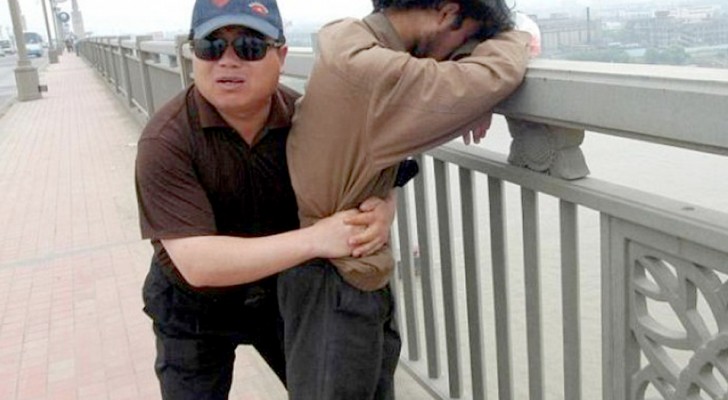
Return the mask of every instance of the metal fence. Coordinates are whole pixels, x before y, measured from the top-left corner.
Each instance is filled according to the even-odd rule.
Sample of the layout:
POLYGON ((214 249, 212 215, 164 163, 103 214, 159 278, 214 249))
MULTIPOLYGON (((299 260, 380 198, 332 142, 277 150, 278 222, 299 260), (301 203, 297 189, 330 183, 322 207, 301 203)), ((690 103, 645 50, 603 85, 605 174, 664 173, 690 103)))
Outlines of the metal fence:
MULTIPOLYGON (((505 116, 513 139, 509 155, 451 143, 419 157, 423 172, 401 194, 393 240, 399 259, 394 281, 404 346, 400 364, 435 397, 443 399, 680 399, 727 399, 728 395, 728 216, 724 209, 711 209, 589 177, 581 145, 586 133, 617 136, 725 157, 728 153, 728 76, 718 70, 533 60, 522 88, 496 111, 505 116)), ((191 82, 190 53, 183 40, 160 41, 138 38, 97 38, 81 42, 79 51, 142 120, 191 82)), ((284 82, 302 90, 314 59, 310 49, 291 49, 286 62, 284 82)), ((726 174, 725 170, 696 171, 696 179, 705 174, 726 174)))

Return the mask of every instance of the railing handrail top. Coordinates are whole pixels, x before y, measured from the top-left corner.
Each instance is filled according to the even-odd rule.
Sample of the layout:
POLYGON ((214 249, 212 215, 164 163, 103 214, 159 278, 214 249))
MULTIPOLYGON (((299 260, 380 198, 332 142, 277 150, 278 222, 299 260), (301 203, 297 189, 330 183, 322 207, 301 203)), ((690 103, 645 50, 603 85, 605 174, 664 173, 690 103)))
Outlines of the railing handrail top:
POLYGON ((313 52, 311 47, 301 46, 289 46, 288 49, 289 53, 292 52, 299 54, 306 55, 308 54, 313 55, 313 52))
MULTIPOLYGON (((615 76, 613 77, 642 79, 646 77, 690 81, 706 81, 728 84, 728 76, 723 69, 718 69, 688 66, 657 65, 641 64, 615 63, 546 59, 537 58, 529 62, 527 77, 541 72, 554 71, 558 73, 615 76)), ((167 46, 174 46, 174 39, 155 40, 143 41, 143 48, 153 49, 158 48, 166 54, 174 55, 174 52, 168 53, 167 46)), ((289 46, 289 52, 298 55, 306 55, 313 54, 312 48, 307 46, 289 46)), ((118 38, 113 36, 92 37, 91 40, 105 40, 118 38)))
POLYGON ((688 66, 659 65, 643 64, 612 63, 547 59, 534 59, 529 64, 527 76, 533 75, 543 71, 558 71, 559 73, 613 76, 623 79, 637 79, 652 78, 691 81, 707 81, 728 84, 728 75, 725 70, 719 69, 688 66))
MULTIPOLYGON (((527 71, 527 78, 544 71, 553 71, 566 74, 599 75, 612 76, 622 78, 644 79, 644 77, 676 80, 720 82, 728 84, 728 76, 723 69, 706 68, 689 66, 656 65, 646 64, 608 63, 602 62, 542 59, 537 58, 530 61, 527 71)), ((299 55, 313 54, 312 47, 289 47, 289 52, 293 52, 299 55)))
POLYGON ((162 54, 166 55, 175 56, 176 54, 176 46, 174 41, 166 40, 151 40, 147 41, 140 42, 140 49, 146 52, 162 54))

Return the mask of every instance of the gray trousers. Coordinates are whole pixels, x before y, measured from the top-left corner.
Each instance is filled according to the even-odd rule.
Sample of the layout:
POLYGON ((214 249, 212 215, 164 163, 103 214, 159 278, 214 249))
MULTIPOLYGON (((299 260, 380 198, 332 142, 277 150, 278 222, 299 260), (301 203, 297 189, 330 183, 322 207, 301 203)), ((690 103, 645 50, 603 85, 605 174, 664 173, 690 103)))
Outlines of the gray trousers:
POLYGON ((395 324, 393 299, 389 286, 374 292, 364 292, 344 282, 333 265, 326 260, 312 260, 304 265, 293 268, 279 275, 278 282, 279 305, 284 322, 284 337, 287 385, 290 400, 394 400, 394 374, 401 348, 401 340, 395 324))

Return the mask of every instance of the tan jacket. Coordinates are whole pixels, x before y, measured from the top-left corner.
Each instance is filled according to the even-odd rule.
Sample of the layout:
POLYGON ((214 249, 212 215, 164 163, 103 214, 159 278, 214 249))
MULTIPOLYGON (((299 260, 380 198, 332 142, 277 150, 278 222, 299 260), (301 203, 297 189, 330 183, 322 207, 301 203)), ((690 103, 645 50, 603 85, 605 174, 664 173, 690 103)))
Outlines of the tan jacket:
MULTIPOLYGON (((528 56, 529 34, 515 31, 501 34, 477 46, 470 57, 445 62, 413 57, 406 50, 395 30, 383 14, 375 13, 362 20, 347 19, 334 22, 322 28, 319 34, 319 52, 304 97, 298 102, 287 146, 287 154, 290 173, 297 200, 301 225, 306 226, 337 211, 356 207, 367 198, 373 196, 385 197, 394 184, 397 163, 409 156, 438 146, 462 134, 465 127, 470 126, 518 87, 524 77, 528 56)), ((391 249, 387 246, 371 257, 332 259, 346 281, 363 290, 376 290, 386 285, 394 265, 391 249)))

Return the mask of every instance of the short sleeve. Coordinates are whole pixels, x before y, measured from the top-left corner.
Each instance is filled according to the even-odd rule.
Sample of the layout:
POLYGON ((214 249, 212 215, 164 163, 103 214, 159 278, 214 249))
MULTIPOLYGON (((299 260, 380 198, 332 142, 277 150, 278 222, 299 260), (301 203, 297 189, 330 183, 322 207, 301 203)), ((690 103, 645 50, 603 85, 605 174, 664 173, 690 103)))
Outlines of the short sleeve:
POLYGON ((142 237, 146 239, 165 239, 185 237, 213 235, 217 233, 213 210, 206 193, 199 181, 195 172, 193 156, 187 148, 160 138, 143 139, 139 142, 136 163, 135 178, 142 237))

